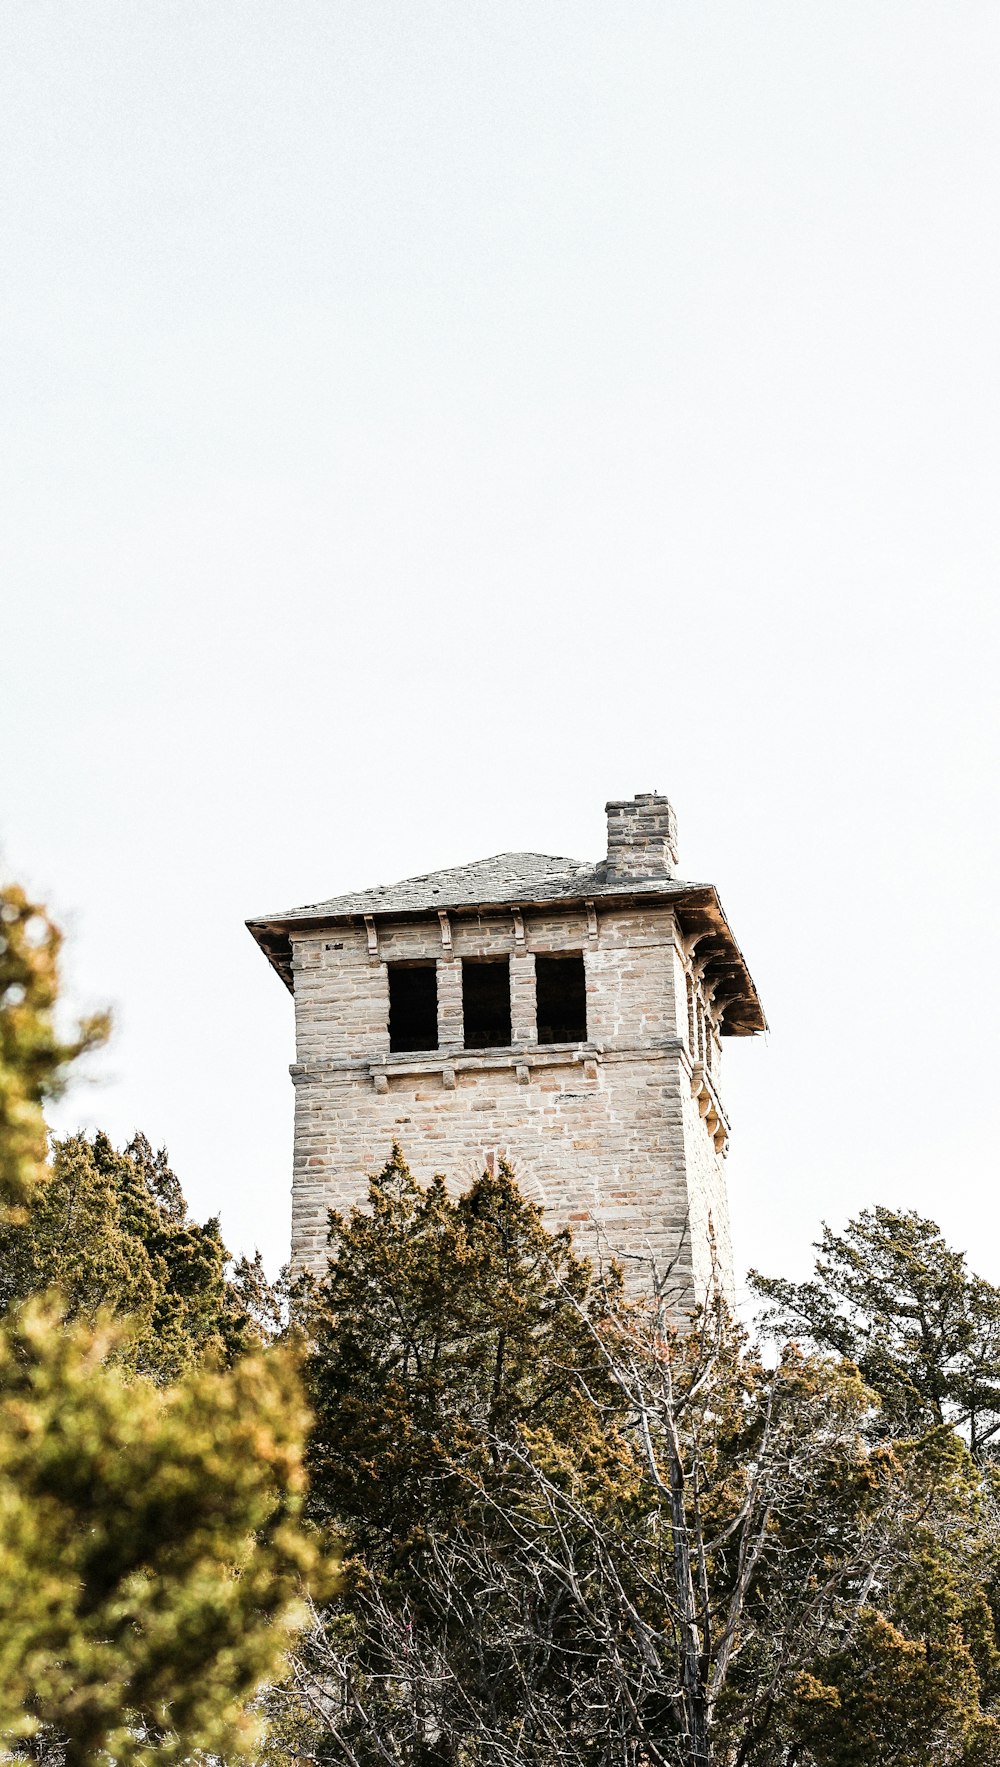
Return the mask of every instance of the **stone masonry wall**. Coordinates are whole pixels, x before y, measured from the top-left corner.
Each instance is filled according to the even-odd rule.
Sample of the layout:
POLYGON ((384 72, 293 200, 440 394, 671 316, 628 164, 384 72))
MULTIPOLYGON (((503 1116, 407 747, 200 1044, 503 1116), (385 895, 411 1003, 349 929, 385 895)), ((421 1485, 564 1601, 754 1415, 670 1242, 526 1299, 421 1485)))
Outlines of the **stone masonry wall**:
POLYGON ((586 1248, 678 1259, 677 1276, 700 1299, 709 1284, 709 1217, 715 1232, 721 1281, 732 1286, 724 1175, 725 1124, 704 1050, 692 1036, 687 959, 670 910, 640 907, 601 914, 596 929, 574 910, 518 916, 498 911, 483 915, 379 926, 377 954, 371 955, 364 926, 305 933, 293 943, 297 1041, 292 1253, 296 1267, 323 1268, 328 1210, 365 1200, 367 1174, 379 1168, 398 1139, 418 1182, 441 1172, 460 1190, 498 1153, 510 1159, 526 1193, 545 1205, 551 1226, 569 1223, 586 1248), (534 954, 568 950, 584 952, 589 1034, 587 1044, 539 1046, 534 1037, 534 954), (440 1050, 425 1054, 389 1054, 387 961, 437 960, 440 1050), (461 957, 494 955, 511 959, 512 1048, 468 1052, 462 1048, 461 957))

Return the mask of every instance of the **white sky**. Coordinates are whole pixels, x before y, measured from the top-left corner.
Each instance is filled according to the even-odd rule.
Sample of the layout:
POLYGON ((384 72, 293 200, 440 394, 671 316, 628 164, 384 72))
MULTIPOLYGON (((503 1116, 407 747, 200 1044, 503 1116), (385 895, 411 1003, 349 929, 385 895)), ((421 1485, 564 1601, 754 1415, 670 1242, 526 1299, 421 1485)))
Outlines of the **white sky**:
POLYGON ((605 799, 656 787, 677 804, 684 875, 717 883, 771 1018, 768 1041, 727 1043, 731 1194, 738 1263, 804 1271, 817 1225, 879 1200, 926 1210, 992 1277, 1000 1277, 995 1149, 998 571, 1000 6, 962 3, 496 1, 174 0, 167 6, 8 0, 0 13, 1 839, 5 867, 45 893, 68 926, 74 999, 116 1008, 117 1037, 58 1117, 165 1142, 196 1212, 220 1211, 230 1245, 286 1255, 291 1136, 292 1003, 243 928, 244 917, 512 847, 600 857, 605 799))

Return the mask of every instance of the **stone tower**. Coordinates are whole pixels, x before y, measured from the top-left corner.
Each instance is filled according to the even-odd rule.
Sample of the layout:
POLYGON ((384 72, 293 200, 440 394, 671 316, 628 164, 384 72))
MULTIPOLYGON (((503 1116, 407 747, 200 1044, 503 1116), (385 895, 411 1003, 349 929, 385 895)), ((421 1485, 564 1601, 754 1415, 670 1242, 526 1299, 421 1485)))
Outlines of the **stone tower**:
POLYGON ((509 853, 247 922, 251 932, 295 999, 297 1042, 292 1254, 297 1267, 323 1268, 328 1210, 364 1199, 367 1174, 380 1167, 397 1139, 419 1181, 443 1171, 457 1189, 502 1154, 510 1159, 526 1192, 545 1205, 550 1225, 569 1223, 578 1237, 619 1253, 676 1258, 675 1277, 689 1296, 704 1297, 715 1267, 726 1290, 733 1280, 724 1167, 729 1128, 719 1091, 721 1037, 750 1035, 766 1027, 757 993, 713 886, 677 879, 676 820, 668 799, 651 793, 608 805, 608 857, 596 864, 532 853, 509 853))

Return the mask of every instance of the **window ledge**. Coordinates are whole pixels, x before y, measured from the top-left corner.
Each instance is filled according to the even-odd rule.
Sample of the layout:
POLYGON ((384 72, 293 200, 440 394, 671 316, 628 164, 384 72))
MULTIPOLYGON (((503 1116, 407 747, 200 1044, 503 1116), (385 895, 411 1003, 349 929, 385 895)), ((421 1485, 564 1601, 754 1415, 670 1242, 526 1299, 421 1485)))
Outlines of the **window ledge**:
POLYGON ((597 1044, 588 1041, 569 1044, 517 1045, 478 1050, 444 1048, 434 1052, 393 1052, 370 1064, 369 1071, 373 1080, 376 1075, 425 1074, 439 1073, 446 1068, 457 1072, 478 1072, 509 1069, 524 1065, 530 1068, 578 1063, 599 1059, 601 1052, 597 1044))
POLYGON ((386 1081, 393 1076, 465 1072, 543 1069, 547 1067, 643 1061, 655 1064, 677 1057, 687 1077, 695 1072, 682 1039, 671 1037, 633 1043, 591 1041, 579 1043, 545 1045, 522 1043, 507 1047, 478 1051, 454 1045, 427 1052, 387 1052, 377 1057, 347 1056, 341 1059, 313 1059, 292 1063, 288 1072, 296 1085, 327 1081, 352 1082, 360 1079, 386 1081))

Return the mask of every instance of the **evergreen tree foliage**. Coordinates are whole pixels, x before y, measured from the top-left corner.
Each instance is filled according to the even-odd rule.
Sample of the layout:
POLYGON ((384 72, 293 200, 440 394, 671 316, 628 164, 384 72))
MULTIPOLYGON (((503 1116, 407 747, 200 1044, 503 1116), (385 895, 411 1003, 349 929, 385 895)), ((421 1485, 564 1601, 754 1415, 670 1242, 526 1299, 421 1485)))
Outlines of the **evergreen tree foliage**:
POLYGON ((275 1334, 280 1323, 279 1303, 259 1260, 241 1259, 230 1272, 217 1218, 200 1226, 190 1220, 181 1187, 162 1149, 155 1155, 146 1137, 138 1134, 122 1153, 100 1131, 91 1139, 79 1134, 54 1143, 51 1170, 14 1221, 0 1222, 0 1314, 51 1288, 59 1290, 67 1319, 94 1319, 103 1310, 128 1321, 128 1330, 117 1339, 116 1356, 136 1372, 167 1382, 211 1352, 229 1361, 275 1334))
POLYGON ((30 1198, 45 1172, 47 1145, 44 1104, 60 1094, 73 1063, 80 1055, 104 1041, 110 1028, 106 1014, 87 1018, 70 1041, 60 1037, 54 1023, 58 995, 61 934, 42 906, 33 902, 18 884, 0 885, 0 1220, 10 1217, 30 1198))
POLYGON ((370 1186, 368 1210, 331 1216, 331 1257, 326 1281, 300 1285, 296 1302, 311 1343, 306 1379, 316 1419, 309 1450, 312 1513, 322 1524, 350 1522, 356 1540, 382 1565, 400 1565, 430 1526, 467 1510, 471 1479, 511 1479, 514 1471, 502 1448, 526 1428, 581 1447, 586 1434, 598 1465, 605 1451, 586 1392, 608 1387, 592 1325, 621 1287, 617 1271, 599 1295, 591 1290, 589 1265, 572 1253, 570 1233, 548 1234, 539 1209, 523 1198, 508 1166, 484 1175, 455 1202, 439 1177, 424 1191, 414 1183, 399 1146, 370 1186))
POLYGON ((192 1749, 238 1749, 254 1740, 246 1706, 261 1679, 275 1672, 300 1609, 301 1578, 311 1569, 312 1549, 296 1522, 303 1495, 301 1441, 305 1422, 292 1365, 282 1351, 243 1358, 230 1370, 192 1370, 167 1393, 108 1364, 109 1331, 66 1325, 43 1303, 31 1303, 0 1334, 0 1733, 5 1742, 53 1739, 53 1754, 69 1767, 188 1760, 192 1749))
POLYGON ((316 1517, 342 1532, 348 1554, 345 1583, 297 1651, 293 1680, 270 1694, 272 1757, 379 1767, 842 1767, 863 1761, 902 1767, 998 1767, 998 1657, 993 1601, 999 1540, 994 1488, 946 1422, 912 1439, 887 1430, 878 1397, 848 1360, 789 1345, 769 1367, 719 1306, 683 1322, 672 1317, 655 1282, 645 1300, 626 1301, 617 1280, 596 1283, 565 1234, 550 1235, 506 1167, 454 1199, 441 1179, 421 1192, 397 1150, 371 1186, 370 1210, 332 1219, 329 1274, 299 1293, 315 1426, 309 1453, 316 1517))
POLYGON ((877 1207, 853 1219, 841 1235, 823 1226, 813 1280, 799 1284, 750 1272, 750 1287, 770 1305, 762 1323, 774 1336, 789 1336, 852 1361, 881 1399, 886 1428, 908 1435, 947 1424, 965 1431, 974 1457, 981 1460, 992 1452, 1000 1433, 1000 1290, 968 1270, 964 1254, 949 1248, 935 1223, 916 1214, 877 1207))

